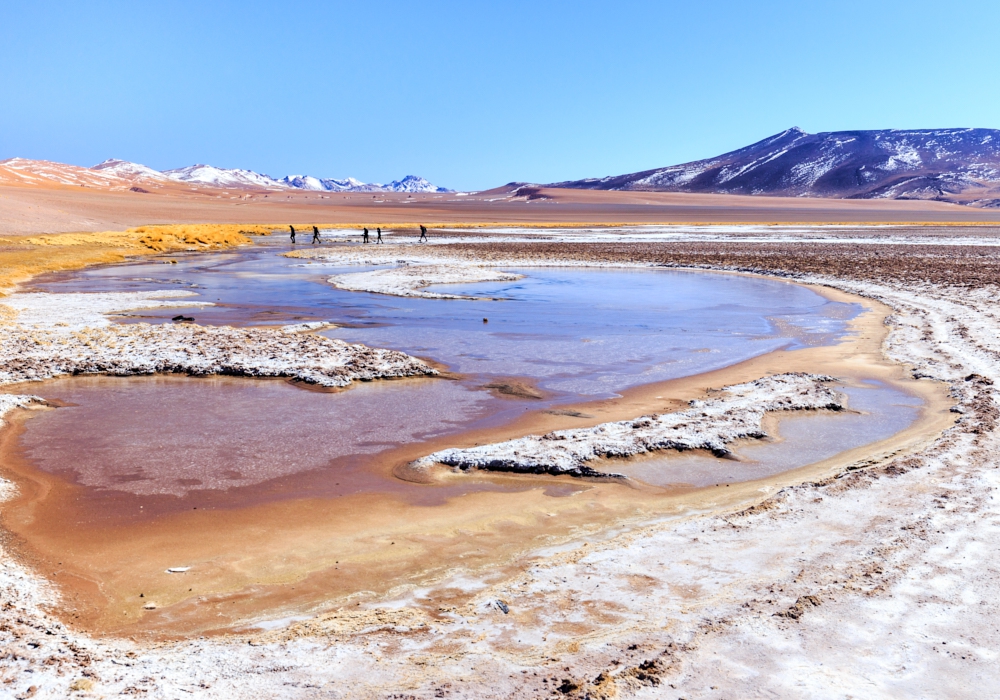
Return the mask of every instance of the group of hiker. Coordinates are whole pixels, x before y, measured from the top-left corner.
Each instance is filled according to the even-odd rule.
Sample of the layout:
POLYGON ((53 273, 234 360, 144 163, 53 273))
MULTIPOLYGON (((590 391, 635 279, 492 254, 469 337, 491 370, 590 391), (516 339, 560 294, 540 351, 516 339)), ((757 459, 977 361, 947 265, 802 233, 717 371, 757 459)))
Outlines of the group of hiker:
MULTIPOLYGON (((420 224, 420 235, 417 242, 428 242, 427 231, 426 226, 420 224)), ((320 233, 318 227, 314 225, 313 230, 312 244, 321 244, 320 233)), ((362 233, 362 242, 366 244, 370 242, 370 236, 369 229, 365 226, 362 233)), ((293 225, 290 225, 290 239, 292 244, 296 244, 296 231, 293 225)), ((381 228, 377 226, 375 243, 379 244, 383 243, 381 228)))
MULTIPOLYGON (((320 235, 318 227, 314 225, 313 227, 313 235, 311 243, 314 244, 321 244, 320 235)), ((290 225, 290 239, 292 244, 295 244, 296 240, 296 231, 294 226, 290 225)))

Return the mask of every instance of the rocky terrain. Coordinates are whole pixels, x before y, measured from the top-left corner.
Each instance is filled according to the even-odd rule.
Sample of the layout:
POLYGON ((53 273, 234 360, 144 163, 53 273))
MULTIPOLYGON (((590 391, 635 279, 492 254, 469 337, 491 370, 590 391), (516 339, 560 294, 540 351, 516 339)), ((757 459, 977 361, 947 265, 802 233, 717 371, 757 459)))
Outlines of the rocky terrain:
POLYGON ((556 183, 550 187, 586 189, 650 191, 837 198, 942 200, 988 208, 1000 206, 1000 129, 950 129, 850 131, 809 134, 795 127, 746 147, 713 158, 630 174, 556 183))

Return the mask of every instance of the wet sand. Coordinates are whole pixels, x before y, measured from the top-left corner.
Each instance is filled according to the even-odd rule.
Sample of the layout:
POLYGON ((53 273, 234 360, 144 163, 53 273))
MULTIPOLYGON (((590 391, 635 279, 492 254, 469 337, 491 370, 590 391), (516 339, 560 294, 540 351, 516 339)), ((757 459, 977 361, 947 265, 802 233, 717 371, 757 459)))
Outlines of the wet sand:
MULTIPOLYGON (((751 380, 770 373, 805 371, 884 381, 923 398, 921 416, 907 429, 875 445, 860 447, 822 462, 761 480, 709 488, 641 488, 560 478, 441 474, 443 483, 459 490, 431 507, 419 499, 360 493, 334 499, 304 497, 232 509, 220 502, 187 511, 120 512, 110 522, 81 486, 30 466, 19 451, 17 416, 14 429, 4 430, 1 458, 22 491, 3 511, 4 527, 15 536, 16 549, 36 570, 58 572, 52 579, 74 603, 70 621, 78 628, 98 634, 150 635, 157 638, 218 632, 251 625, 257 620, 355 606, 438 580, 461 569, 471 575, 521 568, 533 550, 618 524, 686 512, 723 510, 758 501, 778 488, 827 475, 851 461, 915 449, 954 422, 950 401, 939 384, 908 379, 903 369, 884 360, 878 350, 885 335, 886 307, 864 300, 870 311, 850 322, 853 335, 838 345, 772 353, 714 372, 626 390, 621 397, 563 407, 560 413, 527 410, 517 421, 384 451, 373 457, 368 468, 389 478, 401 465, 441 447, 464 446, 672 410, 712 388, 751 380), (167 567, 192 567, 184 574, 166 574, 167 567)), ((831 298, 855 302, 857 297, 817 287, 831 298)))

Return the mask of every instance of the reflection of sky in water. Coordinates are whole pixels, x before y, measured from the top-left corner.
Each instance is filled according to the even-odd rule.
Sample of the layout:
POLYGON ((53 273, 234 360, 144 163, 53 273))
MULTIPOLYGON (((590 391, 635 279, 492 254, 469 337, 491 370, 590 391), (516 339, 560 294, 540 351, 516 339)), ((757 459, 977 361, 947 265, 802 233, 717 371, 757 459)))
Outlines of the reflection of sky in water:
MULTIPOLYGON (((335 290, 323 281, 329 275, 365 269, 302 264, 301 260, 278 257, 270 245, 249 251, 201 255, 170 266, 149 262, 84 271, 67 282, 44 285, 50 291, 77 291, 190 288, 202 295, 200 299, 257 310, 253 323, 265 322, 266 314, 280 311, 286 316, 273 322, 289 323, 289 314, 355 326, 327 331, 330 336, 380 347, 390 347, 443 362, 455 371, 484 378, 518 376, 535 378, 543 388, 572 395, 607 396, 622 388, 712 370, 780 348, 834 343, 861 306, 830 301, 807 288, 781 281, 726 274, 661 270, 534 268, 516 270, 528 276, 516 282, 441 286, 436 289, 454 293, 502 296, 507 301, 479 301, 418 299, 335 290)), ((200 323, 226 323, 231 309, 194 311, 200 323)))
POLYGON ((346 340, 395 347, 442 361, 458 372, 535 377, 544 388, 577 394, 605 395, 628 386, 668 379, 714 369, 779 348, 829 343, 844 331, 845 321, 858 313, 860 307, 830 301, 801 286, 740 276, 663 270, 623 270, 546 268, 519 270, 526 278, 515 282, 441 286, 433 289, 458 294, 502 296, 510 301, 440 301, 370 296, 380 307, 374 316, 392 324, 377 328, 339 329, 329 334, 346 340))
MULTIPOLYGON (((28 456, 43 469, 55 473, 71 470, 77 483, 94 488, 125 491, 141 495, 172 494, 250 486, 329 466, 336 457, 377 454, 398 445, 421 441, 460 430, 488 412, 493 398, 452 381, 375 382, 359 383, 348 392, 330 394, 299 389, 281 381, 153 376, 123 378, 77 377, 52 380, 45 385, 45 394, 71 404, 58 410, 41 412, 28 422, 21 440, 28 456)), ((389 488, 384 480, 338 462, 336 494, 389 488)), ((311 493, 320 487, 310 484, 311 493)))
POLYGON ((746 441, 734 449, 742 461, 720 459, 701 453, 664 452, 649 458, 610 461, 602 467, 653 484, 662 486, 682 483, 698 486, 754 480, 824 460, 844 451, 883 440, 910 426, 918 416, 923 400, 881 382, 869 381, 858 387, 836 387, 848 396, 849 412, 794 412, 778 415, 778 441, 746 441))

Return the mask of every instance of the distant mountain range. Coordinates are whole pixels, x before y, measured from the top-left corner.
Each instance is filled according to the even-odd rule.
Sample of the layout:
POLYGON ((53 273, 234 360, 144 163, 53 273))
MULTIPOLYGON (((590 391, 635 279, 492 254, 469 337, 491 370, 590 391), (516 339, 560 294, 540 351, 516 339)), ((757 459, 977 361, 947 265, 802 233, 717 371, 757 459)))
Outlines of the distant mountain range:
POLYGON ((794 127, 746 147, 710 159, 623 175, 554 183, 550 187, 581 189, 680 192, 836 198, 940 200, 980 207, 1000 207, 1000 130, 988 129, 892 130, 850 131, 811 134, 794 127))
POLYGON ((253 190, 299 190, 345 192, 384 192, 433 193, 453 191, 435 185, 421 177, 410 175, 387 184, 361 182, 353 178, 339 179, 323 179, 310 176, 294 175, 276 179, 267 175, 244 169, 226 169, 200 164, 160 172, 141 164, 115 159, 110 159, 90 168, 46 161, 13 158, 0 161, 0 181, 26 185, 54 184, 93 187, 109 189, 147 191, 145 187, 157 188, 172 183, 185 183, 190 185, 224 189, 253 190))

